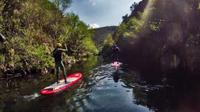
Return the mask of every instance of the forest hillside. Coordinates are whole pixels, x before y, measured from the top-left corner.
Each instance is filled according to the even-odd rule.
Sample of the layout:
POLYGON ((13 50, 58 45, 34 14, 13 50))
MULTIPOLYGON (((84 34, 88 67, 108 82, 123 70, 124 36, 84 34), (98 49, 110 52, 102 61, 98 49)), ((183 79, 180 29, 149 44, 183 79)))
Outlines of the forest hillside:
MULTIPOLYGON (((138 68, 142 73, 147 74, 159 74, 161 77, 170 74, 179 74, 184 75, 184 74, 196 76, 200 73, 200 36, 200 0, 144 0, 139 3, 135 3, 131 6, 132 14, 123 16, 123 21, 117 29, 115 33, 115 37, 122 50, 121 56, 125 62, 130 64, 134 68, 138 68)), ((150 80, 152 75, 147 75, 150 80)))
POLYGON ((58 2, 58 0, 52 0, 51 2, 48 0, 23 0, 23 2, 16 0, 0 0, 0 33, 6 38, 4 39, 1 35, 0 48, 0 72, 12 72, 19 71, 23 70, 23 72, 40 72, 46 70, 46 71, 54 66, 53 61, 52 52, 55 47, 56 43, 62 43, 63 47, 68 49, 67 56, 65 57, 67 61, 74 60, 80 60, 84 57, 94 54, 99 53, 92 39, 93 32, 89 28, 84 22, 80 21, 78 16, 72 13, 62 13, 65 9, 69 7, 71 1, 67 0, 58 2))

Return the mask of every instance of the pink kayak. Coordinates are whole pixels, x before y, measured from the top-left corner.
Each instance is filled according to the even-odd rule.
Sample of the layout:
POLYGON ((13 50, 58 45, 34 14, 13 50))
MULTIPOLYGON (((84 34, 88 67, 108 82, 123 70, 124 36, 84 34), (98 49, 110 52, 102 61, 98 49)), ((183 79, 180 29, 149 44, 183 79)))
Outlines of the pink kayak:
POLYGON ((58 84, 56 83, 53 84, 47 87, 46 87, 40 91, 40 94, 45 95, 52 95, 65 90, 76 83, 82 79, 82 74, 80 73, 73 73, 75 74, 71 74, 67 76, 67 83, 66 85, 64 79, 61 80, 60 79, 58 84))

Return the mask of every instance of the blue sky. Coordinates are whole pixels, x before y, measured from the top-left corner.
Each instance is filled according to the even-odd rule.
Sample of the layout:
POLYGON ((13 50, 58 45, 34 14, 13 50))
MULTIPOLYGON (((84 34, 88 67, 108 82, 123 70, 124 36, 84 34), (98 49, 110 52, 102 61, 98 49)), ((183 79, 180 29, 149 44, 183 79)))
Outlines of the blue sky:
POLYGON ((130 13, 130 7, 134 2, 138 2, 142 0, 71 0, 73 1, 70 7, 67 11, 68 12, 73 12, 78 15, 79 15, 80 19, 85 22, 85 23, 94 27, 101 27, 105 26, 118 25, 122 20, 122 16, 123 16, 130 13))

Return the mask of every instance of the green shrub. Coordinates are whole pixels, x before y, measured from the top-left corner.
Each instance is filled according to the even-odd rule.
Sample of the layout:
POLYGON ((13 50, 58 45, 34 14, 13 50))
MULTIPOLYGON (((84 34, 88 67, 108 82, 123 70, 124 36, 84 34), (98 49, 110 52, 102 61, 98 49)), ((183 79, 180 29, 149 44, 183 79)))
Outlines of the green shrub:
POLYGON ((98 54, 98 50, 94 43, 92 39, 88 37, 89 38, 85 38, 83 41, 84 46, 87 50, 89 52, 96 54, 98 54))
MULTIPOLYGON (((77 54, 88 53, 86 54, 99 53, 94 43, 91 38, 92 37, 92 33, 89 28, 84 22, 80 21, 79 17, 72 13, 68 13, 64 15, 56 5, 48 0, 25 0, 22 2, 13 2, 13 5, 16 5, 16 7, 8 8, 3 9, 7 2, 0 1, 0 16, 0 31, 5 34, 8 40, 5 44, 6 53, 5 61, 6 64, 14 65, 15 68, 20 69, 42 69, 46 68, 53 67, 54 62, 51 53, 54 48, 56 43, 59 42, 64 45, 68 45, 73 52, 70 56, 78 58, 82 56, 77 54), (13 53, 9 52, 13 50, 13 53), (4 13, 4 17, 2 16, 4 13)), ((0 61, 4 60, 3 56, 0 55, 0 61)), ((69 1, 65 3, 70 3, 69 1)))
POLYGON ((0 53, 0 64, 4 62, 5 62, 5 56, 4 55, 0 53))

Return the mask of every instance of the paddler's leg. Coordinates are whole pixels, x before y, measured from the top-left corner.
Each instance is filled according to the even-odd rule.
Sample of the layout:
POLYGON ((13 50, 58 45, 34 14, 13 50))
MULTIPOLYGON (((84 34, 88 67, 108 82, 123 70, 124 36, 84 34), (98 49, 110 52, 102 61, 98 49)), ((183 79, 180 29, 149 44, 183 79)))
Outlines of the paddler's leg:
POLYGON ((63 76, 65 80, 65 83, 67 83, 66 76, 66 70, 64 65, 62 61, 61 64, 61 68, 63 72, 63 76))
POLYGON ((55 64, 56 68, 55 66, 56 70, 57 83, 59 83, 60 70, 59 63, 57 63, 55 64))

